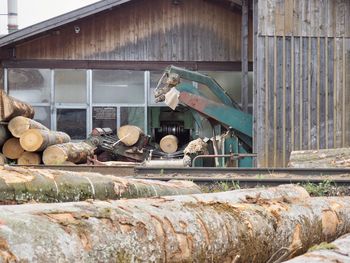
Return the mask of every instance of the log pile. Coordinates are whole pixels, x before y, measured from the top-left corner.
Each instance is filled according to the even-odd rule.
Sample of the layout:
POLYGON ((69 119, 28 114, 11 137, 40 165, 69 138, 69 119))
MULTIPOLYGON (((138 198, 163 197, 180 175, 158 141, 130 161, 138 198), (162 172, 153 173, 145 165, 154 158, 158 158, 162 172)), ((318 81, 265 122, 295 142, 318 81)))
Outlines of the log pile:
POLYGON ((276 188, 239 190, 222 193, 187 195, 146 199, 135 199, 112 201, 95 201, 59 204, 39 204, 8 206, 0 208, 0 234, 1 238, 0 259, 4 262, 77 262, 251 262, 279 262, 304 253, 311 247, 322 242, 330 242, 343 235, 350 232, 350 197, 319 198, 310 198, 303 188, 296 186, 281 186, 276 188))

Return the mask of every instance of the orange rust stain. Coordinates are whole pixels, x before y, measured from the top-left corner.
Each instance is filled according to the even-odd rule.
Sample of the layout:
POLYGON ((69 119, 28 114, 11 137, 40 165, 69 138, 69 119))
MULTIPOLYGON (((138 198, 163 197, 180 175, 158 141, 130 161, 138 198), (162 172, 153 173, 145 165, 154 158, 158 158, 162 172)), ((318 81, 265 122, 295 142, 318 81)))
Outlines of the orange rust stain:
POLYGON ((301 239, 301 225, 299 224, 297 224, 294 230, 294 231, 291 244, 290 243, 289 249, 292 253, 290 254, 293 254, 299 250, 302 246, 303 245, 301 239))
POLYGON ((324 210, 322 213, 322 232, 325 236, 326 238, 334 236, 337 232, 337 228, 340 223, 337 213, 331 209, 327 209, 329 210, 324 210))
POLYGON ((0 259, 2 259, 2 262, 18 262, 18 260, 16 256, 11 252, 7 241, 4 239, 0 237, 0 259))

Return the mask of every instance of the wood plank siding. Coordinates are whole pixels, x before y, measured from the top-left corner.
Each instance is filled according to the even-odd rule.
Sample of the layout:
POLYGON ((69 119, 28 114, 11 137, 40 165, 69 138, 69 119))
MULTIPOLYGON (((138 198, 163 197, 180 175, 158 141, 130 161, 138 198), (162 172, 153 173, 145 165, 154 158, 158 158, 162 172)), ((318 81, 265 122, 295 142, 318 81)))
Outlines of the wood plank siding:
POLYGON ((255 144, 254 149, 258 154, 257 166, 262 167, 282 167, 287 165, 291 150, 312 149, 318 149, 350 146, 350 7, 350 0, 259 0, 257 9, 256 40, 257 52, 254 62, 257 68, 255 88, 257 110, 254 111, 255 124, 254 129, 255 144))
MULTIPOLYGON (((228 2, 214 1, 192 0, 181 1, 176 5, 169 0, 134 0, 116 7, 110 10, 102 12, 52 30, 34 38, 15 45, 17 59, 53 59, 76 60, 116 60, 139 61, 241 61, 241 14, 239 10, 230 10, 228 2), (80 33, 75 33, 74 26, 80 27, 80 33)), ((249 40, 250 60, 252 62, 252 34, 250 34, 249 40)), ((249 25, 252 30, 252 16, 249 25)))

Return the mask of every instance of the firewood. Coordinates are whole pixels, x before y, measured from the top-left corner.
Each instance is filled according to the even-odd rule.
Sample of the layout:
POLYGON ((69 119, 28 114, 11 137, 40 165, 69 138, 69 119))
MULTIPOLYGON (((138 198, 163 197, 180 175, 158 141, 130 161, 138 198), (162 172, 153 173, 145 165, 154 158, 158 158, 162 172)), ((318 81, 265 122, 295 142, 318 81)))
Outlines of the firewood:
POLYGON ((17 163, 19 165, 39 165, 41 162, 41 155, 39 153, 33 152, 25 152, 18 158, 17 163))
POLYGON ((22 116, 30 118, 34 118, 34 108, 30 105, 17 99, 7 95, 3 90, 0 90, 0 121, 8 121, 17 116, 22 116))
POLYGON ((64 163, 68 161, 76 164, 83 163, 87 162, 88 157, 93 157, 94 151, 94 147, 84 142, 78 142, 76 143, 72 142, 67 143, 54 145, 47 148, 43 153, 43 160, 44 164, 49 165, 59 165, 64 163))
POLYGON ((23 133, 30 129, 35 129, 46 130, 48 131, 49 129, 42 124, 34 120, 21 116, 17 116, 10 121, 8 125, 8 128, 12 135, 17 138, 20 138, 23 133))
POLYGON ((22 154, 24 151, 20 144, 19 139, 15 138, 11 138, 7 140, 3 146, 2 151, 5 157, 9 158, 14 160, 19 158, 22 154))
POLYGON ((167 135, 163 137, 160 142, 160 147, 163 152, 168 153, 172 153, 176 152, 176 151, 178 147, 178 140, 176 136, 172 135, 167 135))
POLYGON ((46 130, 34 129, 29 129, 22 134, 20 138, 20 143, 23 149, 30 152, 41 151, 42 151, 48 147, 48 146, 63 143, 69 142, 71 140, 70 139, 69 135, 63 132, 59 132, 46 130))
POLYGON ((132 146, 136 144, 139 139, 143 134, 142 130, 139 127, 131 125, 125 125, 121 127, 120 127, 117 132, 117 135, 120 141, 124 143, 127 146, 132 146))

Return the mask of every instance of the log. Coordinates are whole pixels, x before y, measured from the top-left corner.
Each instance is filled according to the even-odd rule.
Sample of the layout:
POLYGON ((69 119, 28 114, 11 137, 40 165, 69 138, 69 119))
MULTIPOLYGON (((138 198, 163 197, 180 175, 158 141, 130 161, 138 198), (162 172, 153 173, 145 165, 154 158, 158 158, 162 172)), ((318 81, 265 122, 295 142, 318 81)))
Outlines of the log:
POLYGON ((17 116, 22 116, 30 118, 34 118, 34 108, 30 105, 26 103, 9 96, 2 90, 0 90, 0 121, 8 121, 17 116))
POLYGON ((290 160, 288 166, 298 168, 327 168, 346 167, 350 167, 350 148, 337 148, 333 149, 310 150, 296 151, 292 151, 290 156, 290 160))
POLYGON ((59 144, 48 147, 43 153, 43 160, 44 164, 49 165, 58 165, 68 161, 76 164, 83 163, 87 162, 88 157, 93 157, 94 153, 94 147, 87 143, 83 142, 68 142, 70 143, 59 144))
POLYGON ((160 142, 160 147, 163 152, 168 153, 172 153, 176 152, 176 151, 178 147, 178 140, 176 136, 172 135, 167 135, 163 137, 160 142))
POLYGON ((200 154, 209 154, 208 148, 208 144, 201 139, 202 138, 197 138, 196 140, 192 140, 186 147, 184 150, 184 154, 186 155, 190 155, 195 154, 193 155, 200 154))
POLYGON ((42 124, 34 120, 22 116, 18 116, 9 121, 8 128, 12 135, 17 138, 20 138, 23 133, 30 129, 35 129, 46 130, 48 131, 49 129, 42 124))
POLYGON ((174 180, 167 182, 163 182, 152 180, 146 180, 119 178, 115 176, 89 172, 75 172, 58 170, 42 169, 37 169, 22 167, 5 166, 0 168, 0 203, 24 203, 32 201, 41 202, 62 202, 81 201, 89 199, 107 200, 111 199, 134 198, 170 195, 188 194, 201 193, 200 188, 192 182, 188 181, 178 181, 174 180))
POLYGON ((39 165, 41 162, 41 156, 39 153, 33 152, 23 152, 19 158, 17 160, 17 164, 20 165, 39 165))
POLYGON ((117 135, 120 141, 124 143, 127 146, 132 146, 136 144, 139 139, 143 134, 142 130, 139 127, 131 125, 124 125, 117 130, 117 135))
POLYGON ((0 146, 2 146, 5 142, 7 140, 10 138, 10 133, 7 127, 7 125, 1 124, 0 125, 0 146))
POLYGON ((20 138, 20 143, 23 149, 30 152, 41 151, 42 151, 51 145, 60 144, 65 143, 70 141, 70 139, 69 135, 63 132, 52 131, 48 130, 33 129, 29 129, 22 134, 20 138))
POLYGON ((235 192, 167 197, 148 199, 137 199, 102 202, 88 202, 57 204, 40 204, 16 206, 7 206, 0 210, 2 249, 7 253, 2 253, 3 261, 8 260, 10 256, 19 261, 55 262, 59 259, 68 262, 186 262, 266 262, 282 248, 287 248, 291 257, 302 253, 315 244, 325 241, 331 241, 350 230, 350 197, 289 199, 283 197, 290 190, 279 192, 280 199, 270 200, 264 198, 273 196, 269 190, 278 193, 277 188, 250 191, 257 196, 240 197, 242 203, 238 203, 235 192))
POLYGON ((1 153, 0 154, 0 165, 3 165, 8 163, 8 161, 6 157, 1 153))
POLYGON ((284 262, 293 263, 306 263, 304 262, 313 263, 320 263, 325 262, 323 263, 336 262, 350 262, 350 234, 347 234, 337 239, 333 242, 329 244, 327 243, 322 243, 309 249, 309 252, 303 255, 297 257, 293 259, 284 262))
POLYGON ((3 146, 2 151, 5 157, 15 160, 17 159, 21 156, 24 151, 20 144, 19 139, 15 138, 11 138, 7 140, 3 146))

